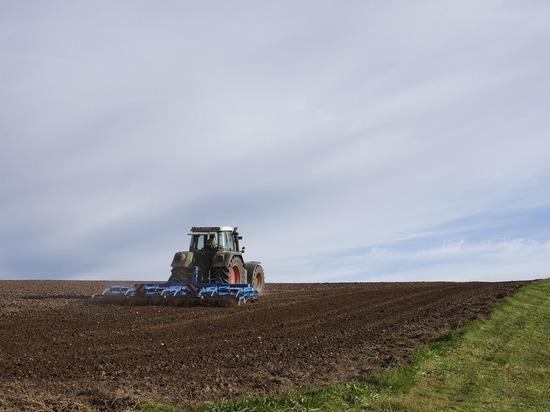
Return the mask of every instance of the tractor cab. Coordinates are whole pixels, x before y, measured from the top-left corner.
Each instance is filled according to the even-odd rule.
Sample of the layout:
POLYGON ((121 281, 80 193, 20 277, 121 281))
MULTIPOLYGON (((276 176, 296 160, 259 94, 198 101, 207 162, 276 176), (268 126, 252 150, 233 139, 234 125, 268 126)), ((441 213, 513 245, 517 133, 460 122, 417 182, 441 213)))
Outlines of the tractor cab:
POLYGON ((210 251, 230 251, 235 252, 239 251, 239 241, 241 238, 235 228, 227 226, 222 227, 193 227, 189 234, 191 237, 189 252, 210 251))

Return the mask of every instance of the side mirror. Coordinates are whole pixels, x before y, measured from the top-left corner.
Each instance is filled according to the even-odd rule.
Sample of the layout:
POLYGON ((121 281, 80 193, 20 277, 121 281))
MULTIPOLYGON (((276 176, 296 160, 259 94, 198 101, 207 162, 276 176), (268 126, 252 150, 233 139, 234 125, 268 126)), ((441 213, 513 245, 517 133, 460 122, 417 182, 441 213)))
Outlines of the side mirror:
POLYGON ((245 247, 243 245, 241 252, 242 253, 246 252, 245 251, 245 247))
POLYGON ((242 236, 238 236, 238 240, 242 240, 243 239, 242 236))

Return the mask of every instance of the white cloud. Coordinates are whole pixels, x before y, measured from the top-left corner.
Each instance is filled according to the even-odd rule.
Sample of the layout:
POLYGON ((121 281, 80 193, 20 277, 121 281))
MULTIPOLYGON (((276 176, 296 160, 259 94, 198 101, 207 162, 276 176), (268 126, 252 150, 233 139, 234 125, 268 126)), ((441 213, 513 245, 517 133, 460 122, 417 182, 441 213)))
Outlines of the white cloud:
POLYGON ((350 251, 325 255, 306 256, 288 261, 283 265, 284 281, 300 282, 303 276, 307 279, 315 277, 322 281, 394 281, 421 280, 506 280, 546 277, 550 274, 550 241, 539 241, 531 239, 513 239, 469 242, 463 240, 419 249, 405 250, 395 247, 373 247, 362 250, 350 251))
MULTIPOLYGON (((192 3, 166 3, 162 6, 119 2, 112 5, 55 4, 4 5, 0 18, 0 173, 5 177, 0 183, 0 264, 3 277, 47 273, 68 256, 79 256, 84 249, 91 261, 79 268, 77 257, 65 266, 79 276, 165 276, 173 252, 186 246, 185 232, 193 224, 236 224, 242 228, 250 257, 264 260, 272 280, 285 280, 294 272, 284 260, 382 244, 433 232, 450 243, 443 249, 423 252, 470 258, 456 242, 456 228, 444 227, 449 221, 505 210, 517 213, 550 206, 550 194, 545 190, 550 180, 550 130, 546 111, 550 87, 547 80, 550 6, 543 4, 515 5, 489 2, 404 4, 397 9, 387 4, 317 2, 204 6, 192 3)), ((332 268, 335 277, 353 275, 359 268, 332 268)), ((309 271, 306 280, 319 280, 326 275, 309 271)), ((537 224, 548 238, 548 223, 537 224)), ((514 237, 527 237, 518 227, 514 237)), ((412 279, 422 274, 404 270, 412 279)))

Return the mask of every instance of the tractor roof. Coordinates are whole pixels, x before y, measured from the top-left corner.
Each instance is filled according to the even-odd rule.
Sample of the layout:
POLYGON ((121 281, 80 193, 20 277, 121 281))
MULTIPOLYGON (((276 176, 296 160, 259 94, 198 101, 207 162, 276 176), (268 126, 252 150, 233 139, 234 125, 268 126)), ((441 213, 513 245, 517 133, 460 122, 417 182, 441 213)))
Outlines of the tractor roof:
POLYGON ((192 226, 190 235, 191 234, 204 233, 208 233, 224 231, 229 231, 231 232, 236 231, 237 227, 224 226, 220 226, 218 227, 193 227, 192 226))

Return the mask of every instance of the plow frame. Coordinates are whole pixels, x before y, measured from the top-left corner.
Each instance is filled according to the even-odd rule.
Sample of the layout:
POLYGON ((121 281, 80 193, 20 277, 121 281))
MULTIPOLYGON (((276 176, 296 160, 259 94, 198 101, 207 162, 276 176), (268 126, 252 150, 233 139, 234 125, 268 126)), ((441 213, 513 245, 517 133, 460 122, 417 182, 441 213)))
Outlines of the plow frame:
POLYGON ((92 300, 97 303, 119 304, 133 306, 156 305, 179 306, 231 306, 240 305, 254 301, 258 298, 258 291, 249 284, 226 284, 208 283, 204 284, 160 282, 158 283, 150 283, 138 284, 133 287, 118 285, 105 288, 101 294, 93 295, 92 300))

